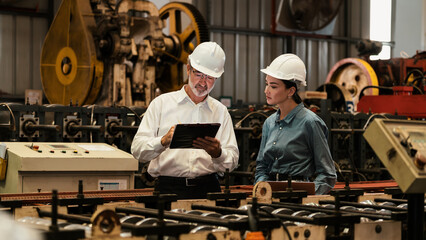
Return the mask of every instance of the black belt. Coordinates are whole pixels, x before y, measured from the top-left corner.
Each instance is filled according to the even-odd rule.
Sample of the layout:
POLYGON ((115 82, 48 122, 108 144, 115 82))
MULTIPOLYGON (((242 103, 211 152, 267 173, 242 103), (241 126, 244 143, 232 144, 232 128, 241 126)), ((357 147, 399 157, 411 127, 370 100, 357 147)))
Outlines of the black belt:
POLYGON ((217 181, 216 173, 214 173, 212 174, 206 175, 193 178, 180 177, 164 176, 160 176, 158 177, 160 181, 160 182, 165 181, 175 184, 179 185, 192 186, 199 186, 211 181, 217 181))
POLYGON ((303 181, 307 181, 308 179, 306 177, 300 176, 292 176, 287 174, 275 173, 270 173, 269 175, 269 179, 273 181, 287 181, 291 176, 291 180, 303 181))

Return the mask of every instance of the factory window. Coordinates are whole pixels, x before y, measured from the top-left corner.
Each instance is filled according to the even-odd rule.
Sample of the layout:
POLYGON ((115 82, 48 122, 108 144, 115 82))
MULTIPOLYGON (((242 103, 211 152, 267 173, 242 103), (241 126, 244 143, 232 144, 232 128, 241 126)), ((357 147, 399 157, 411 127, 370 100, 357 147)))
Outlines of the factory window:
MULTIPOLYGON (((392 0, 370 0, 370 39, 376 41, 380 41, 391 42, 391 28, 392 6, 392 0)), ((370 60, 385 59, 390 59, 391 50, 390 46, 383 44, 382 51, 378 55, 370 56, 370 60)))

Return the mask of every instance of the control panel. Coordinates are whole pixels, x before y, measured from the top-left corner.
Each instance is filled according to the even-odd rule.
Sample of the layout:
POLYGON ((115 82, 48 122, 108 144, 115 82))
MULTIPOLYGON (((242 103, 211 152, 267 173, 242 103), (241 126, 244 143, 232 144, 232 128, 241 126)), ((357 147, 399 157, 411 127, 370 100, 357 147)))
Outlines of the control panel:
POLYGON ((366 130, 364 134, 365 138, 397 183, 403 192, 408 193, 426 193, 426 172, 425 168, 426 160, 426 121, 400 120, 375 119, 366 130))
POLYGON ((0 181, 0 193, 7 193, 34 192, 57 190, 60 191, 78 191, 78 181, 83 179, 83 184, 84 190, 111 190, 130 189, 134 188, 134 174, 138 169, 138 161, 130 154, 105 143, 57 143, 37 142, 33 143, 25 142, 6 142, 7 152, 6 151, 7 167, 6 175, 4 181, 0 181))

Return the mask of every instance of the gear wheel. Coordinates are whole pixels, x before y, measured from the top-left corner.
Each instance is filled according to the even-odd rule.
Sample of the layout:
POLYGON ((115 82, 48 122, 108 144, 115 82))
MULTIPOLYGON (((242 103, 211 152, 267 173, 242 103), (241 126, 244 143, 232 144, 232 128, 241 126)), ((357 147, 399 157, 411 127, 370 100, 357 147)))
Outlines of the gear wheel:
POLYGON ((161 57, 162 66, 156 67, 156 82, 162 92, 168 92, 180 89, 184 83, 184 77, 185 65, 189 56, 197 45, 203 42, 209 41, 209 31, 205 20, 200 12, 191 4, 179 2, 172 2, 165 5, 159 10, 161 19, 166 22, 169 29, 169 35, 165 36, 166 50, 165 54, 161 57), (184 24, 190 22, 186 25, 184 24))

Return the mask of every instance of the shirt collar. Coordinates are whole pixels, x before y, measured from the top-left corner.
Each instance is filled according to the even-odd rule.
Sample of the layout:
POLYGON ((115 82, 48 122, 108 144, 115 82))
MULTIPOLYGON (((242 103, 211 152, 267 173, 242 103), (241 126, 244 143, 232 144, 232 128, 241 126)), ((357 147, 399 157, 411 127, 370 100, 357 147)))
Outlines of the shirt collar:
MULTIPOLYGON (((296 115, 304 106, 304 104, 302 103, 300 103, 291 111, 290 112, 282 121, 283 121, 288 124, 293 120, 296 115)), ((275 122, 278 123, 280 122, 280 109, 278 109, 276 118, 275 122)))
MULTIPOLYGON (((185 84, 178 92, 178 94, 177 99, 178 103, 183 103, 185 100, 193 103, 193 102, 186 92, 185 89, 185 84)), ((199 103, 200 105, 204 106, 211 111, 212 107, 212 100, 210 96, 208 95, 205 99, 205 100, 199 103)))
POLYGON ((177 99, 178 103, 180 103, 184 101, 186 99, 190 100, 190 99, 186 92, 184 88, 185 88, 185 84, 181 89, 181 90, 178 91, 177 99))

